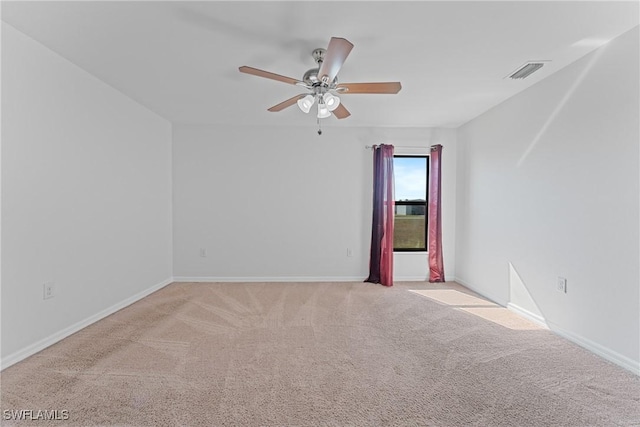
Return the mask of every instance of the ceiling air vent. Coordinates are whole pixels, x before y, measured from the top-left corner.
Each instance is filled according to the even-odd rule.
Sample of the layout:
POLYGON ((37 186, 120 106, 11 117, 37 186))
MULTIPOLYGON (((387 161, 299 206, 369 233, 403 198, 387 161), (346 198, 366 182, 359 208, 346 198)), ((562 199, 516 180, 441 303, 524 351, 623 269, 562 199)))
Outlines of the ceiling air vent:
POLYGON ((536 71, 543 67, 543 66, 546 61, 530 61, 522 66, 517 70, 508 76, 508 78, 513 79, 523 79, 529 76, 536 71))

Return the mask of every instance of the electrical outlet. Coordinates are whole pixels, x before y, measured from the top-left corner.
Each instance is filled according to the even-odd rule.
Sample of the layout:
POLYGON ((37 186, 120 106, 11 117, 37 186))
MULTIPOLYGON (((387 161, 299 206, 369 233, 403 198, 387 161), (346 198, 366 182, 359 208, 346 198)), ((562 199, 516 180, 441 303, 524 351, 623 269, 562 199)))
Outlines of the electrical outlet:
POLYGON ((567 291, 567 279, 562 277, 558 277, 557 286, 557 290, 560 292, 566 293, 567 291))
POLYGON ((200 248, 200 252, 199 250, 200 257, 207 257, 207 252, 206 248, 200 248))
POLYGON ((54 297, 55 295, 55 287, 53 282, 50 282, 43 284, 43 299, 49 299, 54 297))

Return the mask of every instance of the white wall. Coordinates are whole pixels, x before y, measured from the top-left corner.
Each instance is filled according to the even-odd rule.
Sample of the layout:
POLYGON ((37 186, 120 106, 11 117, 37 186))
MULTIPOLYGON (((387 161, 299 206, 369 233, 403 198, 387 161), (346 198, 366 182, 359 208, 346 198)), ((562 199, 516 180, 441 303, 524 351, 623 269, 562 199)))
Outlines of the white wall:
POLYGON ((538 310, 552 329, 624 366, 638 371, 640 326, 639 223, 639 58, 638 27, 460 128, 458 134, 456 275, 460 281, 502 304, 513 303, 528 311, 538 310), (568 292, 564 294, 556 290, 557 276, 567 278, 568 292), (524 286, 530 298, 521 295, 524 286))
POLYGON ((147 110, 7 24, 2 23, 2 355, 3 367, 29 354, 109 309, 166 282, 171 276, 171 124, 147 110), (56 297, 43 301, 43 282, 55 282, 56 297))
MULTIPOLYGON (((309 126, 289 128, 269 127, 243 127, 174 126, 173 175, 174 179, 174 275, 181 280, 363 280, 368 274, 372 193, 372 153, 365 146, 383 142, 401 146, 422 146, 423 153, 430 144, 443 143, 446 162, 443 183, 448 192, 444 197, 445 263, 451 276, 454 270, 455 190, 455 132, 418 129, 327 127, 319 138, 311 116, 309 126), (206 257, 200 256, 200 248, 207 250, 206 257), (353 257, 347 257, 347 248, 352 249, 353 257)), ((426 277, 426 253, 421 256, 396 257, 396 279, 426 277)))

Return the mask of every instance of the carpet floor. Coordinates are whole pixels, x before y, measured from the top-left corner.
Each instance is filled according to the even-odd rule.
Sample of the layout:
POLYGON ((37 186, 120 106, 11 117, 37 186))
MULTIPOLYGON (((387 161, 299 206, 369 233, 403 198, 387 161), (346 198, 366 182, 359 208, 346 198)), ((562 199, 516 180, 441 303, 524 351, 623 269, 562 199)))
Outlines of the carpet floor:
POLYGON ((1 372, 3 425, 140 426, 547 426, 640 426, 640 378, 535 325, 453 283, 437 285, 419 282, 402 282, 391 288, 365 283, 174 283, 1 372), (8 421, 11 410, 56 411, 60 420, 8 421))

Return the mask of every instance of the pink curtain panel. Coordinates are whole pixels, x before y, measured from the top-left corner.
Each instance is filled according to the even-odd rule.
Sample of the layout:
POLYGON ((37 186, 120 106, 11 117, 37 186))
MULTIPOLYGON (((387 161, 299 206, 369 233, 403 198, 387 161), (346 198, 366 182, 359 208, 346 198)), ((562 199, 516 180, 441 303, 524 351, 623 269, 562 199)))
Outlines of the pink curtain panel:
POLYGON ((435 145, 431 147, 430 158, 429 181, 428 225, 428 251, 429 273, 429 282, 445 282, 442 251, 441 220, 441 163, 442 145, 435 145))
POLYGON ((374 147, 374 168, 373 209, 372 231, 369 276, 365 281, 389 286, 393 286, 393 240, 394 206, 393 156, 394 146, 382 144, 374 147))

